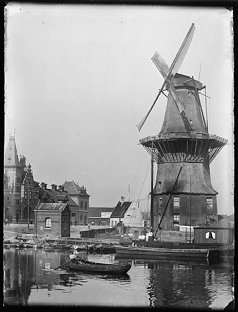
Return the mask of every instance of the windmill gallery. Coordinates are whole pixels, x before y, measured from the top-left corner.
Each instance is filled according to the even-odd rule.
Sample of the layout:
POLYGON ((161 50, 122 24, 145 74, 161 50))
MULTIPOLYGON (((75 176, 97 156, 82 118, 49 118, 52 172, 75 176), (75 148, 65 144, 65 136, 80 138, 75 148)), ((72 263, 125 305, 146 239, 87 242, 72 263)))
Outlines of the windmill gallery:
MULTIPOLYGON (((147 114, 137 126, 140 131, 157 101, 162 94, 167 97, 167 104, 163 124, 159 134, 141 139, 140 143, 151 156, 151 204, 150 223, 153 235, 151 242, 143 242, 137 239, 135 247, 119 246, 116 250, 118 254, 142 255, 144 249, 144 254, 153 255, 172 255, 171 251, 174 247, 173 254, 190 257, 199 257, 194 248, 200 249, 198 254, 207 257, 210 251, 219 251, 220 243, 225 243, 216 239, 216 234, 213 229, 213 236, 208 234, 218 219, 217 208, 216 191, 212 188, 209 165, 227 142, 227 140, 208 133, 208 122, 204 115, 200 99, 201 91, 206 88, 203 84, 192 77, 177 73, 190 46, 195 30, 196 25, 192 24, 170 68, 157 51, 153 56, 152 60, 163 77, 164 81, 154 102, 147 114), (167 244, 161 241, 161 232, 179 230, 183 227, 190 231, 190 243, 173 244, 170 237, 167 244), (208 227, 203 233, 207 239, 204 244, 198 239, 199 235, 194 235, 195 241, 191 239, 191 231, 198 233, 200 228, 208 227), (155 185, 153 175, 153 165, 156 161, 157 167, 157 175, 155 185)), ((206 91, 204 95, 206 101, 206 91)))

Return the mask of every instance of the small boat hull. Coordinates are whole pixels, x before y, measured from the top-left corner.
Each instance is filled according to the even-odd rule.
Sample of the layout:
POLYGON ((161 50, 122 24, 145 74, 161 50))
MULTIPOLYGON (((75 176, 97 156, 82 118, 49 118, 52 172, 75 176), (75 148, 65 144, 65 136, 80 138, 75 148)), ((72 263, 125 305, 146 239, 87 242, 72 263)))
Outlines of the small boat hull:
POLYGON ((130 270, 131 266, 130 264, 123 265, 117 264, 111 264, 97 263, 86 261, 80 262, 79 260, 78 263, 74 259, 68 262, 68 266, 69 270, 74 270, 89 273, 111 274, 124 274, 128 272, 130 270))
POLYGON ((115 246, 116 253, 119 255, 125 255, 129 256, 129 255, 141 257, 151 258, 155 258, 159 259, 163 257, 174 257, 192 259, 190 258, 202 259, 206 259, 219 258, 219 250, 211 249, 189 249, 161 248, 139 247, 133 247, 127 246, 129 247, 121 246, 115 246))

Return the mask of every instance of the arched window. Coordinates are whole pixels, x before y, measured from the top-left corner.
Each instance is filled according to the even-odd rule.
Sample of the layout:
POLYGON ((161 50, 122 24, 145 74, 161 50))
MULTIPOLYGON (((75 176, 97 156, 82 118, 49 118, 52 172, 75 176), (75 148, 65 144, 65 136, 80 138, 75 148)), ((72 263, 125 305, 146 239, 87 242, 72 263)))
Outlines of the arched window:
POLYGON ((46 218, 45 221, 45 228, 51 228, 51 219, 50 218, 46 218))

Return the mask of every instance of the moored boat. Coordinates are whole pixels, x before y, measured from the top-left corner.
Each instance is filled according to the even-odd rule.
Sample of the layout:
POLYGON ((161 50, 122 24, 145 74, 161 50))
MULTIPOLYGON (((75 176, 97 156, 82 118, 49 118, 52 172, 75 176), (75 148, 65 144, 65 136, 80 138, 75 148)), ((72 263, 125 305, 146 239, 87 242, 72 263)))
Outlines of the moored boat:
POLYGON ((113 274, 122 274, 126 273, 130 270, 131 266, 130 264, 114 264, 100 263, 88 261, 86 261, 80 258, 76 257, 68 262, 68 266, 69 270, 73 270, 90 273, 94 273, 113 274))
POLYGON ((124 246, 116 245, 115 248, 117 254, 122 255, 127 255, 136 256, 144 258, 144 257, 149 258, 154 258, 159 259, 163 257, 173 257, 191 259, 191 258, 202 259, 210 259, 219 258, 219 249, 211 249, 207 248, 201 249, 190 249, 186 248, 186 249, 164 248, 139 247, 131 246, 126 247, 124 246))

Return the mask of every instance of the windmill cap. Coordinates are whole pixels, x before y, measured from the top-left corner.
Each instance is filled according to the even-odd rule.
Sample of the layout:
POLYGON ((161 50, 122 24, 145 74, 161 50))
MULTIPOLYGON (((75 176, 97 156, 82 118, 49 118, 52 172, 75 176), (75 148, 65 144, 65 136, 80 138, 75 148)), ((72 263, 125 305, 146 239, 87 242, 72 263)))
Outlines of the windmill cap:
POLYGON ((189 76, 176 73, 174 76, 173 80, 173 84, 175 88, 177 87, 181 87, 190 89, 192 88, 193 90, 195 86, 197 88, 195 89, 201 90, 203 87, 202 83, 196 80, 189 76))

